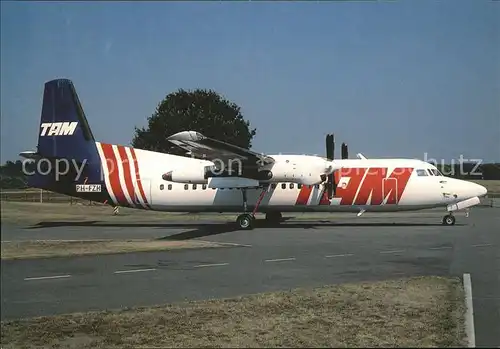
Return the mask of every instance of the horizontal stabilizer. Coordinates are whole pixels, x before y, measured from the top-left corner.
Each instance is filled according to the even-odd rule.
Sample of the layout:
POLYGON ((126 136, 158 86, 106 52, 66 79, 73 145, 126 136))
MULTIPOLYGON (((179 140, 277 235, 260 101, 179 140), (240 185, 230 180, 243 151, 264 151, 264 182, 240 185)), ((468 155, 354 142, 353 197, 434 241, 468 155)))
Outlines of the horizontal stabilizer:
POLYGON ((26 151, 19 153, 19 156, 23 157, 23 158, 36 160, 41 158, 41 156, 38 152, 34 151, 26 151))

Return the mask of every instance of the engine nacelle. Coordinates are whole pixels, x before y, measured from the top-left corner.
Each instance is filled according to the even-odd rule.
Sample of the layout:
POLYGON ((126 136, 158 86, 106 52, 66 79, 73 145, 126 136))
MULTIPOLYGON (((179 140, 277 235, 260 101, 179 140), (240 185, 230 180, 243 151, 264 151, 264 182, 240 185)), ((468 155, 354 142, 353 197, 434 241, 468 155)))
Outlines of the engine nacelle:
POLYGON ((203 184, 207 184, 208 180, 206 175, 209 170, 210 172, 210 166, 198 166, 192 167, 170 171, 162 175, 162 179, 166 181, 182 183, 203 184))
POLYGON ((281 155, 279 156, 275 156, 278 160, 269 168, 270 174, 268 174, 269 179, 260 179, 264 182, 291 182, 306 185, 314 185, 326 182, 329 174, 341 167, 332 162, 327 161, 319 157, 311 156, 300 156, 302 155, 286 156, 281 155))

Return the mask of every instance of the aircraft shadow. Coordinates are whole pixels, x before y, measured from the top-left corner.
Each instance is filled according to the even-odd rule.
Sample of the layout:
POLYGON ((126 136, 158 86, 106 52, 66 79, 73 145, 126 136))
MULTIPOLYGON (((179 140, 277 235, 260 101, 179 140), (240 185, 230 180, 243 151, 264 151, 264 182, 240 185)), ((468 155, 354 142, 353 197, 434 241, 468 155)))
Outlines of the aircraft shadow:
MULTIPOLYGON (((289 223, 276 226, 262 225, 256 224, 256 228, 292 229, 315 229, 321 227, 399 227, 436 226, 442 226, 442 224, 432 223, 324 223, 320 224, 302 223, 289 223)), ((235 223, 226 223, 224 224, 211 224, 206 226, 191 230, 163 237, 157 239, 159 240, 186 240, 233 232, 241 230, 235 223)), ((460 226, 465 224, 454 224, 460 226)))
MULTIPOLYGON (((185 228, 190 230, 175 234, 157 238, 157 240, 186 240, 239 231, 244 232, 237 226, 235 222, 213 223, 208 224, 187 222, 183 223, 107 223, 96 221, 46 221, 27 228, 30 229, 35 229, 55 227, 111 227, 152 228, 185 228)), ((255 228, 292 229, 314 229, 324 227, 410 227, 425 226, 434 227, 443 226, 440 223, 392 222, 334 222, 330 221, 312 222, 300 222, 286 223, 279 225, 272 225, 262 220, 256 220, 255 224, 255 228)), ((456 225, 460 226, 465 225, 457 223, 456 225)), ((288 221, 288 218, 283 219, 288 221)))

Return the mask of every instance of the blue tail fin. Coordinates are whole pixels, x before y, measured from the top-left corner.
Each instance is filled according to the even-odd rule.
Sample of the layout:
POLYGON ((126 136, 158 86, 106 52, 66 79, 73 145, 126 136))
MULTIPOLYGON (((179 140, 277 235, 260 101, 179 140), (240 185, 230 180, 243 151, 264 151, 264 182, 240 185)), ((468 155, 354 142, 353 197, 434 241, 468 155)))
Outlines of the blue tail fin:
MULTIPOLYGON (((33 187, 41 188, 76 196, 83 196, 76 192, 76 185, 85 183, 102 185, 102 195, 105 191, 101 169, 101 162, 95 141, 73 84, 69 79, 57 79, 45 83, 40 125, 38 136, 37 152, 29 157, 36 158, 37 164, 37 169, 33 175, 29 177, 28 184, 33 187), (63 166, 69 167, 67 173, 63 166)), ((93 199, 96 195, 92 194, 88 197, 93 199)))
POLYGON ((77 94, 72 82, 66 79, 57 79, 45 83, 44 93, 38 142, 38 152, 42 157, 59 158, 68 158, 83 161, 92 157, 98 155, 95 140, 89 126, 77 94))

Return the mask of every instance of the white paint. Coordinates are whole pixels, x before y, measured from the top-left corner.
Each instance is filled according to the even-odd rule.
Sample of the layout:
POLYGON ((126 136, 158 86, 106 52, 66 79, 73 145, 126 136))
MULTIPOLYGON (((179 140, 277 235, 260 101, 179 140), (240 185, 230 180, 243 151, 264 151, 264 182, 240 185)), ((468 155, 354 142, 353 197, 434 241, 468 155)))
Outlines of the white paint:
POLYGON ((345 257, 353 256, 353 254, 339 254, 335 255, 328 255, 324 257, 326 258, 330 258, 345 257))
POLYGON ((34 277, 29 277, 24 279, 24 281, 40 280, 51 279, 68 278, 72 276, 70 275, 55 275, 57 276, 52 276, 34 277))
POLYGON ((294 257, 290 257, 290 258, 274 259, 265 260, 265 262, 272 262, 289 261, 296 260, 296 258, 294 257))
MULTIPOLYGON (((479 204, 481 202, 480 201, 479 197, 475 196, 466 200, 461 201, 457 203, 448 205, 447 210, 451 212, 468 208, 479 204)), ((470 193, 474 193, 475 188, 472 188, 470 193)))
POLYGON ((152 268, 148 269, 134 269, 118 271, 115 271, 114 274, 131 273, 142 272, 153 271, 157 270, 155 268, 152 268))
POLYGON ((492 246, 492 244, 475 244, 477 245, 472 245, 472 247, 483 247, 492 246))
POLYGON ((466 273, 463 276, 464 287, 465 291, 465 296, 466 310, 465 319, 466 333, 468 341, 468 347, 473 348, 475 347, 475 334, 474 325, 473 308, 472 291, 471 278, 470 274, 466 273))
POLYGON ((244 244, 235 243, 227 242, 219 242, 213 241, 201 240, 197 240, 199 241, 209 243, 213 243, 221 245, 233 246, 240 247, 252 247, 252 245, 244 244))
POLYGON ((197 265, 193 267, 195 268, 212 267, 220 266, 224 266, 230 264, 228 263, 217 263, 213 264, 207 264, 197 265))
POLYGON ((390 251, 381 251, 380 254, 387 254, 398 253, 406 251, 404 250, 392 250, 390 251))

